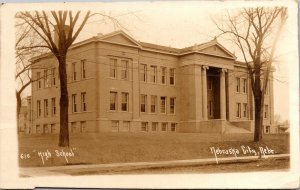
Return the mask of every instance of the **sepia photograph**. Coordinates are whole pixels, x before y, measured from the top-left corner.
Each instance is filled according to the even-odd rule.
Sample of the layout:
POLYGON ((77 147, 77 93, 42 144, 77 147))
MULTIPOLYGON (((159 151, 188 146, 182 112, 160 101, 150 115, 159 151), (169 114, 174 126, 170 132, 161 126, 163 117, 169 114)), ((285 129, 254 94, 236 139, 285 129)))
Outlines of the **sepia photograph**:
POLYGON ((0 163, 3 179, 0 183, 1 187, 17 187, 21 188, 52 187, 176 188, 299 188, 299 76, 298 47, 298 3, 293 1, 262 1, 221 1, 110 1, 94 3, 61 3, 1 4, 1 51, 4 55, 1 59, 1 156, 0 163), (58 179, 52 184, 47 179, 58 179), (235 179, 235 183, 223 182, 235 179), (70 179, 70 184, 63 180, 70 179), (89 184, 87 179, 93 179, 89 184))

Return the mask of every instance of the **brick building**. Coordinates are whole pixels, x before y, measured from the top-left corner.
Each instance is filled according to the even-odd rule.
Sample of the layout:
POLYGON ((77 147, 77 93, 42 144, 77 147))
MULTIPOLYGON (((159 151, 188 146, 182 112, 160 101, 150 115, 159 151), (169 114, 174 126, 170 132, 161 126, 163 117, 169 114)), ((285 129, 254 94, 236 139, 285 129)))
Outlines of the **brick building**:
MULTIPOLYGON (((69 126, 71 132, 108 132, 112 131, 151 132, 204 132, 223 133, 233 128, 237 128, 253 133, 254 104, 247 73, 246 64, 236 61, 236 57, 214 39, 206 43, 181 49, 162 46, 137 41, 122 31, 118 31, 105 35, 99 35, 72 45, 67 58, 68 87, 69 99, 69 126)), ((33 78, 40 79, 32 84, 31 105, 32 120, 31 125, 33 133, 59 133, 59 90, 58 65, 55 58, 49 54, 32 59, 36 63, 32 72, 33 78)), ((273 111, 273 84, 271 80, 266 93, 264 111, 264 120, 265 130, 272 131, 273 111)))

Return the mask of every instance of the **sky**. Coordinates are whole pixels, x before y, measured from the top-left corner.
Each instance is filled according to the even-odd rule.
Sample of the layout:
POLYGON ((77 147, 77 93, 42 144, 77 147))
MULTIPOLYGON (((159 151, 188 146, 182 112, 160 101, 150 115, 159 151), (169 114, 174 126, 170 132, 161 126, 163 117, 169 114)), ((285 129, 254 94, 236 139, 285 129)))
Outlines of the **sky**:
MULTIPOLYGON (((98 12, 110 15, 117 19, 122 27, 116 27, 108 20, 104 21, 102 17, 98 16, 94 16, 89 20, 81 33, 78 37, 77 42, 86 39, 99 33, 105 34, 119 29, 123 30, 136 40, 151 43, 180 48, 191 46, 212 40, 219 32, 212 19, 218 19, 228 11, 232 11, 244 6, 239 4, 220 2, 216 6, 215 2, 193 1, 186 2, 174 1, 172 3, 156 1, 148 2, 134 2, 116 2, 102 3, 97 6, 89 6, 89 4, 76 4, 83 10, 87 10, 91 9, 93 13, 98 12)), ((296 22, 294 17, 290 17, 278 46, 278 55, 280 55, 279 61, 274 65, 276 69, 274 75, 276 80, 274 80, 274 102, 275 106, 274 113, 280 115, 282 120, 289 118, 289 63, 288 58, 294 57, 297 53, 291 50, 288 46, 297 44, 297 41, 290 41, 290 36, 297 36, 297 31, 292 29, 292 25, 296 22)), ((236 47, 221 38, 217 40, 235 54, 238 51, 236 47)), ((64 4, 64 8, 68 6, 68 4, 64 4)), ((251 7, 251 4, 246 5, 251 7)))

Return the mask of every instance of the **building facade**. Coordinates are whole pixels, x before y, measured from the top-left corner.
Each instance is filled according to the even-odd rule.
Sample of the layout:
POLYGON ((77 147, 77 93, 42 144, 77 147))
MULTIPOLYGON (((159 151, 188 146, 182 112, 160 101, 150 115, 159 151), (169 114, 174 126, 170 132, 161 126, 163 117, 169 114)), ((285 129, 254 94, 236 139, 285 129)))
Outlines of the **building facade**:
MULTIPOLYGON (((137 41, 122 31, 118 31, 104 35, 99 35, 73 45, 70 50, 67 57, 68 88, 69 98, 69 127, 71 132, 178 132, 224 133, 231 128, 238 128, 249 132, 253 132, 254 104, 245 63, 236 61, 236 57, 214 39, 206 43, 181 49, 162 46, 137 41)), ((32 77, 38 80, 32 84, 31 105, 32 116, 31 121, 32 133, 59 133, 59 93, 58 63, 52 55, 43 55, 33 59, 35 65, 32 69, 32 77)), ((264 126, 272 129, 273 117, 273 83, 271 79, 265 96, 264 117, 264 126)))

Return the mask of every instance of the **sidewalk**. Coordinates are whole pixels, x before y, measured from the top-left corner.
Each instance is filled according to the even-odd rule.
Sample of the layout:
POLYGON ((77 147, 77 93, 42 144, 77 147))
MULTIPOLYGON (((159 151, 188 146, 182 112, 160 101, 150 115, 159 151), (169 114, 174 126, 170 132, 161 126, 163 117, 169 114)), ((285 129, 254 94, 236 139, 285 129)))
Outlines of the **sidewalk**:
MULTIPOLYGON (((107 171, 112 170, 117 171, 137 169, 153 168, 160 167, 171 167, 201 165, 216 165, 218 160, 218 164, 231 163, 236 163, 256 161, 258 160, 258 156, 245 156, 243 157, 236 157, 218 158, 214 158, 202 159, 180 160, 165 161, 149 162, 125 163, 98 164, 86 165, 72 165, 64 166, 42 167, 26 167, 20 168, 20 175, 25 177, 44 176, 53 176, 53 175, 57 176, 62 175, 66 176, 65 171, 72 170, 81 170, 88 171, 92 169, 95 170, 103 170, 107 171)), ((276 158, 286 158, 290 157, 290 154, 280 154, 276 155, 267 155, 262 157, 261 159, 276 158)))

